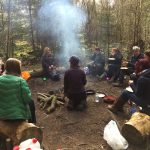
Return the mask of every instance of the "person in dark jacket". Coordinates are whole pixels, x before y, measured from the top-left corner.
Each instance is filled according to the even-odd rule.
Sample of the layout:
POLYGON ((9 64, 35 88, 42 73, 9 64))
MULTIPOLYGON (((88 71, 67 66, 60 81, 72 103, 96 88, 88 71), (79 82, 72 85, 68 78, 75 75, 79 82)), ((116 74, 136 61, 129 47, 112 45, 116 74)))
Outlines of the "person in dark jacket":
POLYGON ((145 70, 150 68, 150 50, 148 50, 144 52, 144 58, 137 61, 135 65, 135 72, 134 73, 130 75, 131 80, 133 80, 136 85, 136 82, 138 78, 143 72, 145 70))
POLYGON ((119 75, 120 69, 122 63, 122 59, 123 57, 120 51, 118 51, 120 50, 116 48, 112 48, 112 52, 108 60, 108 65, 107 78, 112 80, 114 83, 116 81, 119 75))
POLYGON ((56 61, 54 57, 50 48, 46 47, 45 46, 44 51, 41 59, 42 63, 42 66, 44 74, 44 76, 52 79, 53 80, 59 80, 60 78, 60 76, 56 70, 56 61))
POLYGON ((135 65, 138 60, 143 58, 143 54, 141 54, 140 49, 138 46, 134 46, 133 49, 133 56, 132 56, 130 61, 128 62, 124 62, 123 64, 127 67, 124 67, 120 69, 119 78, 119 83, 115 83, 112 85, 117 86, 119 86, 117 87, 123 86, 124 79, 125 75, 129 75, 129 76, 135 72, 135 65))
POLYGON ((64 79, 64 95, 68 97, 69 98, 68 107, 67 105, 68 110, 84 110, 86 107, 86 93, 84 87, 87 81, 86 80, 86 76, 83 70, 80 69, 79 64, 79 58, 75 56, 71 56, 69 60, 70 64, 70 69, 69 69, 65 72, 64 79))
POLYGON ((105 57, 101 51, 100 48, 96 48, 94 53, 91 58, 92 62, 93 63, 88 64, 88 66, 90 74, 94 75, 92 76, 101 75, 104 71, 105 61, 105 57))
POLYGON ((149 112, 146 110, 149 110, 150 113, 150 69, 147 69, 146 71, 142 73, 140 77, 139 77, 136 85, 132 84, 129 86, 132 88, 133 92, 126 90, 123 91, 121 95, 117 99, 113 105, 109 106, 108 107, 109 110, 115 113, 120 112, 118 111, 123 111, 123 107, 125 103, 129 100, 130 100, 136 104, 137 105, 142 107, 142 111, 146 113, 149 112))
POLYGON ((150 67, 150 50, 148 50, 144 52, 144 58, 139 60, 139 61, 136 62, 135 67, 135 74, 138 76, 140 76, 141 72, 146 69, 149 69, 150 67))

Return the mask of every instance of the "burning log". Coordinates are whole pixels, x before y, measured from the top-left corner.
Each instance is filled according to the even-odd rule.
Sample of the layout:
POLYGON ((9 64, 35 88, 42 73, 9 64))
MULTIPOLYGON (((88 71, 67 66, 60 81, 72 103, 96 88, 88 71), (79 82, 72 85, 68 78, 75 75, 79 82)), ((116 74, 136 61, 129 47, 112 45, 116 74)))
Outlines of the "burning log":
POLYGON ((148 136, 149 138, 150 134, 150 116, 147 115, 143 113, 135 112, 137 113, 134 113, 129 121, 123 125, 122 129, 122 133, 125 138, 130 142, 134 144, 139 144, 137 145, 144 143, 146 140, 148 136))
POLYGON ((42 77, 44 75, 44 71, 41 69, 37 70, 34 70, 30 73, 31 77, 42 77))

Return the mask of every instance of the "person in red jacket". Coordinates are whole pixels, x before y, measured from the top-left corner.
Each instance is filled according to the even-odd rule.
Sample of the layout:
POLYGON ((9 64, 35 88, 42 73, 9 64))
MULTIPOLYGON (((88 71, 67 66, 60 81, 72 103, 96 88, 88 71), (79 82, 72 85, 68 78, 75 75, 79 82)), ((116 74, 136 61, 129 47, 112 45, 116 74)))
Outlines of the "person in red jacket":
POLYGON ((142 59, 140 59, 136 62, 135 67, 135 72, 134 73, 130 75, 131 80, 133 80, 136 85, 137 80, 139 77, 143 72, 144 70, 145 72, 145 70, 150 68, 150 50, 148 50, 144 52, 144 58, 142 59))
POLYGON ((144 58, 139 60, 139 61, 136 62, 135 67, 135 73, 138 77, 140 75, 143 70, 148 69, 150 68, 150 50, 146 50, 148 51, 145 51, 144 56, 144 58))
POLYGON ((86 80, 86 76, 83 70, 80 69, 79 64, 79 58, 75 56, 71 56, 69 60, 70 64, 70 69, 69 69, 65 72, 64 79, 64 95, 68 97, 69 98, 68 107, 67 105, 68 110, 79 110, 81 111, 85 109, 86 107, 86 94, 85 89, 84 87, 87 81, 86 80))

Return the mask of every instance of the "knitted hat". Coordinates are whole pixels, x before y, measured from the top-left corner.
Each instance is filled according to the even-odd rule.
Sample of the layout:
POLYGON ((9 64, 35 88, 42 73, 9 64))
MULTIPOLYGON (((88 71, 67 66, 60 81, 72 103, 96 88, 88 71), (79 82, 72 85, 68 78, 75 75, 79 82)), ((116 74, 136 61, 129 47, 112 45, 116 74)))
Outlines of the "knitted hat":
POLYGON ((133 46, 132 50, 135 51, 136 50, 140 50, 140 47, 137 46, 133 46))
POLYGON ((69 62, 73 65, 78 65, 79 63, 79 58, 76 56, 71 56, 69 60, 69 62))

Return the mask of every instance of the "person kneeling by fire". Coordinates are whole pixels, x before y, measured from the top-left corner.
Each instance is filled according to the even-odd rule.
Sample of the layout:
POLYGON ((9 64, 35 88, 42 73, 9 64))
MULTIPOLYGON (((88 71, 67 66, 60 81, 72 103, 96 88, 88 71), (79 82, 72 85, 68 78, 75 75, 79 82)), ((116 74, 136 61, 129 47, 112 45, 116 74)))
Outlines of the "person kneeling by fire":
POLYGON ((64 79, 64 95, 68 97, 69 99, 68 105, 67 108, 69 110, 77 110, 81 111, 85 109, 86 107, 86 93, 84 87, 85 83, 86 85, 87 79, 86 81, 86 76, 83 70, 80 69, 79 64, 79 58, 75 56, 71 56, 69 60, 70 64, 70 69, 69 69, 65 72, 64 79))
POLYGON ((113 105, 109 105, 108 108, 108 109, 114 113, 123 112, 123 107, 125 103, 129 100, 133 102, 138 106, 142 107, 142 112, 147 114, 150 115, 150 69, 147 69, 147 70, 143 72, 139 78, 138 78, 136 86, 133 84, 130 85, 130 86, 132 89, 132 91, 124 90, 122 93, 117 99, 114 103, 113 105))

